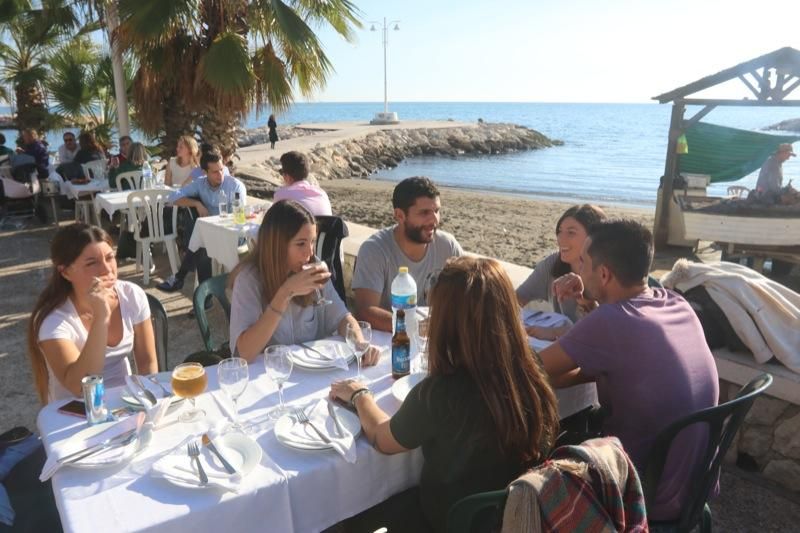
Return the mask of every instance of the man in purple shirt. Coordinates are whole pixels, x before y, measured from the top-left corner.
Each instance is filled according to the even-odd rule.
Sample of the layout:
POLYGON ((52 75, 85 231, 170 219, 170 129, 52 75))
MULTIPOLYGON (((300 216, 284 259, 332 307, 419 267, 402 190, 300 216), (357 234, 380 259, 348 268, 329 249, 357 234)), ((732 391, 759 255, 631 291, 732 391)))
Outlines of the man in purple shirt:
MULTIPOLYGON (((582 297, 596 300, 600 304, 563 336, 539 354, 554 386, 561 387, 589 381, 596 381, 600 402, 610 413, 603 426, 604 433, 618 437, 640 472, 645 465, 655 437, 671 423, 699 410, 716 405, 718 400, 718 377, 714 360, 706 343, 701 325, 688 303, 679 295, 669 290, 648 288, 647 278, 653 255, 653 243, 650 231, 635 221, 606 221, 593 229, 583 245, 581 272, 568 274, 554 281, 554 292, 558 298, 582 297)), ((650 520, 672 520, 677 518, 689 488, 694 468, 701 459, 706 440, 705 428, 695 427, 684 432, 674 441, 654 502, 650 502, 650 520)))
POLYGON ((303 153, 291 151, 283 154, 280 159, 282 167, 280 171, 284 181, 285 185, 277 189, 274 195, 274 201, 287 200, 293 200, 304 206, 315 216, 331 216, 332 212, 330 202, 327 194, 323 189, 307 180, 309 172, 307 158, 303 153))

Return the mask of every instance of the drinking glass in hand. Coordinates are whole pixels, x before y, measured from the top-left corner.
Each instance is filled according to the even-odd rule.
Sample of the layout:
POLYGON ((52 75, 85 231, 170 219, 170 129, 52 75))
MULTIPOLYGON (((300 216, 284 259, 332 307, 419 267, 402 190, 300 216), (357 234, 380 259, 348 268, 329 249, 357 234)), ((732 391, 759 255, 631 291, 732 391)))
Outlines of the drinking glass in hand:
MULTIPOLYGON (((315 296, 313 301, 313 305, 318 307, 328 305, 334 303, 330 300, 325 298, 321 289, 315 289, 315 296)), ((325 272, 329 271, 327 264, 314 255, 307 264, 303 266, 304 270, 316 267, 321 267, 325 272)))
POLYGON ((246 360, 238 357, 233 357, 219 362, 218 369, 218 379, 220 387, 232 401, 234 406, 234 416, 232 428, 247 433, 250 429, 250 425, 244 425, 239 422, 238 399, 243 394, 247 387, 249 379, 249 375, 248 366, 246 360))
POLYGON ((354 353, 357 361, 357 373, 356 380, 364 382, 368 379, 362 374, 361 369, 362 358, 364 354, 369 348, 372 337, 371 325, 363 321, 358 321, 358 327, 348 323, 346 327, 346 341, 348 345, 354 353))
POLYGON ((293 364, 288 346, 280 345, 267 346, 264 353, 265 368, 268 376, 277 384, 279 395, 279 406, 270 412, 270 418, 275 419, 279 418, 289 410, 284 406, 283 394, 282 393, 283 386, 290 376, 293 368, 293 364))
POLYGON ((198 363, 183 363, 175 367, 172 373, 171 386, 175 395, 180 397, 190 399, 191 409, 181 414, 179 420, 183 422, 192 422, 204 416, 205 412, 196 407, 196 397, 203 393, 206 389, 208 380, 203 366, 198 363))

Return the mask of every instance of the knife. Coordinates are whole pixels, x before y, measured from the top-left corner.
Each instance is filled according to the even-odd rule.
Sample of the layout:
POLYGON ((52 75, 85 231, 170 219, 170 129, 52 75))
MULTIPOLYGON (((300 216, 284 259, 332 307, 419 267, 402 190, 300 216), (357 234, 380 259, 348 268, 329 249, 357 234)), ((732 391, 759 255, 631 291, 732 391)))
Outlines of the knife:
POLYGON ((130 438, 134 436, 137 430, 138 429, 134 428, 116 436, 110 437, 99 443, 57 459, 57 463, 69 463, 87 457, 105 449, 128 443, 130 438))
POLYGON ((225 469, 229 474, 236 474, 236 470, 221 454, 208 436, 208 434, 204 434, 201 439, 204 446, 206 446, 210 451, 216 455, 225 469))
POLYGON ((298 343, 298 345, 317 354, 322 357, 325 361, 331 361, 332 359, 329 354, 326 354, 306 344, 301 342, 302 343, 298 343))
POLYGON ((144 386, 139 376, 134 374, 130 378, 139 389, 144 396, 147 401, 151 403, 151 407, 157 405, 157 400, 154 394, 148 389, 144 386))
POLYGON ((340 437, 345 437, 344 430, 339 420, 334 406, 329 398, 327 401, 327 406, 329 414, 333 420, 338 433, 340 437))

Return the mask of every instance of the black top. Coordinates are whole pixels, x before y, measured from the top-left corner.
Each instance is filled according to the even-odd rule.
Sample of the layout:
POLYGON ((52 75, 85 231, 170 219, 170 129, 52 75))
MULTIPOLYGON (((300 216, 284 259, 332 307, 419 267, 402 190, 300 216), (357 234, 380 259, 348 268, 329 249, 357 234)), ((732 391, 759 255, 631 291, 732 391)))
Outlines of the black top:
POLYGON ((75 156, 73 160, 75 163, 84 164, 92 161, 99 160, 103 159, 104 156, 102 152, 85 149, 79 149, 75 156))

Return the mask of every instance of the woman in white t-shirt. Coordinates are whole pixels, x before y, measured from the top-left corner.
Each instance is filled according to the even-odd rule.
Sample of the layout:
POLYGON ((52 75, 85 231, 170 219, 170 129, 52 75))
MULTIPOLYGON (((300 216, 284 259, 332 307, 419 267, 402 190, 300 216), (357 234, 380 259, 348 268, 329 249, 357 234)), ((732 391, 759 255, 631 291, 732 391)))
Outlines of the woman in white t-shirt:
POLYGON ((170 158, 166 170, 164 181, 166 185, 181 187, 191 182, 190 175, 193 169, 199 166, 200 151, 196 140, 191 135, 184 135, 177 140, 176 156, 170 158))
POLYGON ((51 244, 52 276, 33 309, 28 334, 28 345, 36 387, 42 403, 81 395, 81 378, 91 374, 102 374, 107 387, 122 385, 130 369, 127 357, 133 351, 138 373, 147 374, 158 371, 154 335, 146 293, 135 284, 117 279, 117 268, 113 243, 109 235, 100 228, 83 224, 74 224, 58 230, 51 244))

